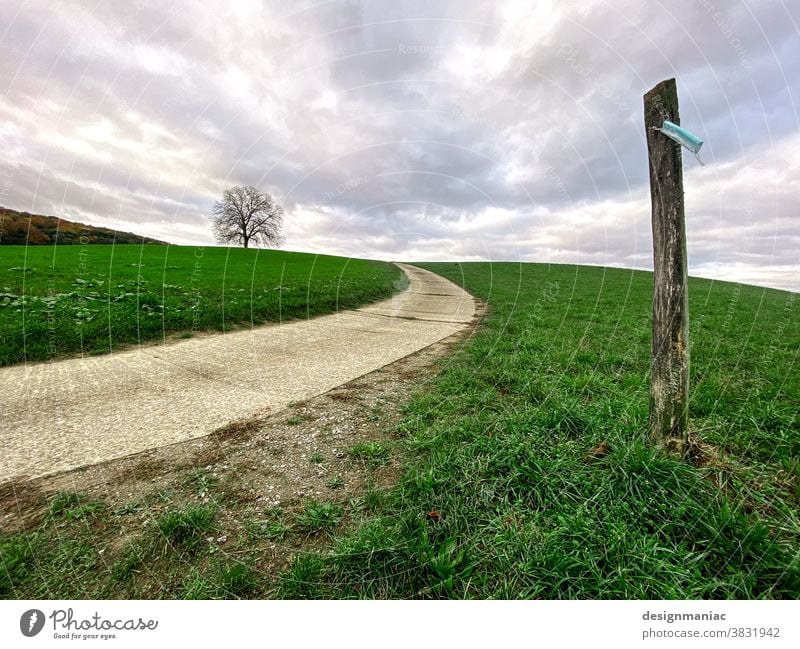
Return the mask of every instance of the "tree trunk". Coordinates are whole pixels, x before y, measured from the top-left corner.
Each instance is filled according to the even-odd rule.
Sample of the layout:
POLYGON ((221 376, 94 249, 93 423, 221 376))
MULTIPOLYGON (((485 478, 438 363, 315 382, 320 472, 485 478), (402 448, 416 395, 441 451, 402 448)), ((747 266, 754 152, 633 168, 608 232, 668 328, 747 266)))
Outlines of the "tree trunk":
POLYGON ((644 116, 649 159, 654 257, 654 272, 650 406, 651 432, 654 440, 669 450, 684 456, 688 443, 689 352, 688 323, 687 262, 681 151, 680 146, 652 127, 660 126, 665 118, 679 125, 678 97, 675 79, 669 79, 658 84, 644 96, 644 116))

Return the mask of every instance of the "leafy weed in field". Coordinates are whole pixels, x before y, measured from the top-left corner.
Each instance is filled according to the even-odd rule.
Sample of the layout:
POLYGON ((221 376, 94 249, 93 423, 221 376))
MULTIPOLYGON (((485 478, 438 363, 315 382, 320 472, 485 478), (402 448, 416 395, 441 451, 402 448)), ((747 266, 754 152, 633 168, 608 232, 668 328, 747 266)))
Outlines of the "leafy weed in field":
POLYGON ((299 530, 308 533, 316 533, 336 526, 342 518, 343 511, 341 506, 331 502, 325 502, 317 501, 312 499, 306 503, 303 510, 296 516, 295 523, 299 530))

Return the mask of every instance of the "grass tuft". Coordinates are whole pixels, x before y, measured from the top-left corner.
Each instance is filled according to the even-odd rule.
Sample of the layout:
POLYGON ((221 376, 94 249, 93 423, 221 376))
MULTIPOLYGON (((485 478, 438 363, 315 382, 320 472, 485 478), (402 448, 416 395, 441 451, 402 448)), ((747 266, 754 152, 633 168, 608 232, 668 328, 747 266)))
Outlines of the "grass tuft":
POLYGON ((157 530, 166 541, 173 546, 185 549, 191 549, 200 543, 206 534, 212 530, 216 513, 216 507, 209 505, 202 505, 190 504, 181 509, 171 509, 160 516, 156 521, 157 530))
POLYGON ((384 465, 389 462, 390 454, 390 448, 384 443, 372 441, 357 444, 350 448, 348 453, 353 458, 359 460, 372 467, 376 467, 384 465))
POLYGON ((319 501, 313 499, 306 502, 303 510, 297 514, 295 521, 296 527, 301 531, 307 533, 315 533, 335 527, 340 521, 342 517, 343 511, 342 507, 336 503, 319 501))

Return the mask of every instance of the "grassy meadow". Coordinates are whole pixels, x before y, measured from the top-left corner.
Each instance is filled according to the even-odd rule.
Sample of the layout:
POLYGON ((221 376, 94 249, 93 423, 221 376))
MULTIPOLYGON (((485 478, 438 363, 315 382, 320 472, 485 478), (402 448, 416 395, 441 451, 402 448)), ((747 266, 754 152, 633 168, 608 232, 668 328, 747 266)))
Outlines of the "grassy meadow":
POLYGON ((281 251, 178 246, 137 245, 3 246, 0 254, 0 365, 42 360, 65 355, 109 353, 125 345, 164 339, 171 335, 190 337, 194 331, 223 331, 238 327, 312 316, 367 303, 393 294, 402 276, 399 269, 388 263, 281 251))
POLYGON ((660 455, 646 442, 652 275, 644 272, 556 265, 468 264, 425 264, 489 303, 488 320, 470 344, 446 363, 434 388, 419 395, 407 408, 407 417, 398 434, 406 454, 404 475, 369 518, 341 538, 332 550, 299 556, 279 587, 282 597, 481 598, 795 598, 800 596, 800 377, 798 370, 800 327, 797 294, 699 279, 690 280, 692 365, 691 412, 693 454, 686 462, 660 455))
POLYGON ((797 294, 699 279, 690 280, 692 364, 691 406, 692 455, 683 461, 657 453, 647 440, 651 273, 554 264, 423 264, 448 277, 488 303, 486 322, 453 356, 442 360, 440 375, 404 406, 404 416, 388 443, 365 444, 349 452, 372 467, 399 458, 403 467, 395 487, 369 488, 346 504, 317 500, 293 517, 263 508, 257 517, 276 517, 259 534, 305 548, 276 580, 259 572, 253 537, 245 535, 226 553, 204 539, 223 521, 235 519, 244 531, 256 528, 252 504, 238 505, 200 473, 207 502, 155 493, 151 504, 133 503, 117 508, 70 493, 57 495, 42 520, 26 531, 0 536, 0 593, 7 597, 141 597, 137 579, 162 582, 161 597, 409 598, 797 598, 800 594, 800 377, 797 366, 800 341, 797 294))

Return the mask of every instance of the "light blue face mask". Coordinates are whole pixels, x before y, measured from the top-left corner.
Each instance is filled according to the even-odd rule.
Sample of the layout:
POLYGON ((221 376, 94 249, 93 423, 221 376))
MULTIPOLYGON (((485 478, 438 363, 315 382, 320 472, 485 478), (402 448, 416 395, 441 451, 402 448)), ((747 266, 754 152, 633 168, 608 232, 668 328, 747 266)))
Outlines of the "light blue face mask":
POLYGON ((661 128, 654 127, 672 140, 678 143, 692 152, 700 164, 704 165, 699 155, 699 151, 703 144, 703 140, 687 130, 667 120, 664 120, 661 128))

